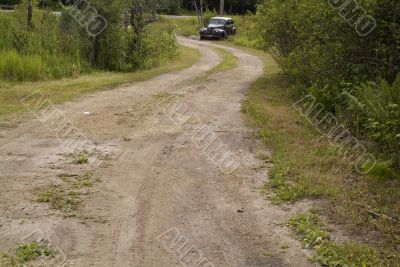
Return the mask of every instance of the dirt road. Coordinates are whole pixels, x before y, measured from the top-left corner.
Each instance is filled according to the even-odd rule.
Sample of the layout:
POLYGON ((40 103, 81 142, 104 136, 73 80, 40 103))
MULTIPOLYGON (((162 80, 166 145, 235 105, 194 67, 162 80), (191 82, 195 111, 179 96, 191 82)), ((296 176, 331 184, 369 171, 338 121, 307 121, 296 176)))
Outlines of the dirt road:
MULTIPOLYGON (((263 74, 262 60, 233 48, 225 48, 238 58, 238 67, 232 70, 211 75, 207 81, 200 83, 193 80, 218 64, 220 60, 211 43, 182 39, 182 44, 198 49, 203 57, 194 66, 181 72, 162 75, 154 79, 91 95, 35 114, 38 119, 28 119, 13 127, 0 130, 0 251, 6 251, 21 243, 36 240, 46 241, 58 254, 54 259, 44 259, 44 265, 87 266, 309 266, 306 253, 292 236, 285 223, 292 214, 303 207, 276 207, 269 203, 261 193, 261 188, 267 176, 268 167, 265 162, 265 150, 245 126, 241 106, 248 86, 263 74), (215 143, 208 146, 200 142, 209 142, 211 137, 222 145, 224 152, 230 152, 233 160, 224 165, 206 151, 215 143), (56 125, 61 120, 68 123, 72 134, 61 134, 56 125), (79 140, 82 156, 72 152, 79 140), (193 131, 204 128, 204 136, 198 137, 193 131), (80 165, 77 161, 85 163, 85 153, 90 163, 80 165)), ((38 94, 24 101, 31 106, 45 96, 38 94)))

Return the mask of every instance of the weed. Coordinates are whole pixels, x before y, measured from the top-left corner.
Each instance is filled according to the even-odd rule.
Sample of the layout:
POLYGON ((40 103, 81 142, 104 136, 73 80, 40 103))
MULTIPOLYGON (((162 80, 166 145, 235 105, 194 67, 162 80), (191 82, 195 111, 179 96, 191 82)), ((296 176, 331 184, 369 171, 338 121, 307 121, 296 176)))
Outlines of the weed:
POLYGON ((22 263, 36 259, 36 258, 44 256, 47 257, 51 256, 54 252, 51 250, 45 245, 34 242, 33 243, 20 245, 16 250, 16 256, 18 261, 22 263))
POLYGON ((81 197, 81 193, 72 191, 68 192, 56 191, 55 195, 54 193, 50 202, 52 208, 68 213, 77 210, 77 209, 82 201, 81 197))
POLYGON ((49 257, 53 256, 55 252, 46 245, 41 243, 34 242, 32 243, 28 243, 19 245, 13 252, 7 253, 0 253, 0 266, 4 267, 25 266, 25 263, 35 260, 41 257, 49 257))
POLYGON ((53 209, 68 213, 77 210, 79 206, 82 201, 81 197, 81 193, 73 191, 64 190, 61 186, 52 186, 48 189, 44 191, 38 193, 37 201, 41 203, 49 203, 53 209))
POLYGON ((84 153, 79 153, 81 154, 76 155, 76 158, 75 163, 78 164, 88 164, 89 162, 89 158, 88 154, 84 153))
POLYGON ((315 248, 315 257, 312 259, 325 266, 393 266, 391 265, 390 257, 386 257, 386 260, 381 259, 380 254, 375 250, 367 246, 353 242, 337 243, 330 241, 330 236, 327 231, 323 230, 318 216, 314 214, 298 214, 289 221, 289 225, 301 236, 302 242, 306 248, 315 248))
POLYGON ((41 191, 38 195, 37 201, 43 203, 48 203, 52 200, 54 191, 53 189, 49 189, 49 190, 42 192, 41 191))

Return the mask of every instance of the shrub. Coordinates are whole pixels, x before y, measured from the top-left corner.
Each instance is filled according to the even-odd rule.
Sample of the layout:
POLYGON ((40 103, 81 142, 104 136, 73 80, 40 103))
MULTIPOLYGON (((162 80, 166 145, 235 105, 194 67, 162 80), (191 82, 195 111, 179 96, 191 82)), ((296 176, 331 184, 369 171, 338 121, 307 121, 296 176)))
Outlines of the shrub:
POLYGON ((400 129, 399 131, 400 79, 396 74, 400 68, 400 46, 396 45, 400 40, 395 33, 399 31, 400 20, 393 10, 400 9, 400 3, 386 0, 376 2, 371 0, 364 1, 362 6, 366 9, 368 14, 373 15, 377 22, 377 28, 367 37, 358 36, 355 30, 340 14, 339 10, 332 8, 327 1, 311 0, 300 1, 292 0, 285 1, 275 0, 265 0, 258 8, 257 16, 258 22, 258 31, 260 35, 262 47, 271 52, 284 71, 292 82, 297 93, 304 94, 313 94, 319 103, 324 105, 325 110, 330 112, 340 119, 340 123, 347 125, 353 135, 363 140, 370 150, 376 152, 377 157, 384 163, 379 166, 387 166, 389 161, 392 168, 400 168, 399 159, 400 129))

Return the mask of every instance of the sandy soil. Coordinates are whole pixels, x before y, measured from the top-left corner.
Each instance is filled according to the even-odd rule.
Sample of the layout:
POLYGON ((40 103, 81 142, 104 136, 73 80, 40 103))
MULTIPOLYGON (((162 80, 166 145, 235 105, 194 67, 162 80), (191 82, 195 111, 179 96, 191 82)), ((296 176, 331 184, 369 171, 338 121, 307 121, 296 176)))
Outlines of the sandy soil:
MULTIPOLYGON (((199 49, 203 58, 192 67, 176 73, 165 74, 148 81, 122 86, 116 89, 93 94, 39 113, 12 127, 3 127, 0 131, 0 251, 7 251, 22 243, 36 240, 48 243, 58 254, 55 258, 38 260, 32 264, 48 266, 306 266, 312 265, 307 259, 307 253, 293 237, 285 222, 294 212, 306 208, 306 204, 278 207, 271 204, 261 192, 261 188, 267 177, 269 167, 265 160, 266 150, 245 125, 241 111, 241 103, 250 84, 262 75, 263 68, 261 59, 232 48, 226 48, 239 59, 239 67, 227 72, 212 74, 207 82, 197 83, 192 80, 220 63, 219 55, 211 48, 214 44, 187 39, 180 39, 184 45, 199 49), (51 203, 38 203, 38 195, 52 187, 61 188, 61 192, 78 192, 82 201, 77 209, 55 210, 51 203), (232 152, 232 168, 223 167, 217 158, 212 159, 207 151, 215 145, 211 140, 217 140, 226 151, 232 152), (77 185, 76 178, 90 170, 94 175, 93 186, 77 185), (68 123, 76 134, 61 134, 56 125, 62 120, 68 123), (76 164, 74 157, 77 152, 89 153, 89 164, 76 164), (78 142, 82 144, 77 151, 69 142, 78 142), (205 134, 196 135, 196 130, 201 128, 205 134)), ((31 106, 37 101, 36 96, 24 101, 31 106)))

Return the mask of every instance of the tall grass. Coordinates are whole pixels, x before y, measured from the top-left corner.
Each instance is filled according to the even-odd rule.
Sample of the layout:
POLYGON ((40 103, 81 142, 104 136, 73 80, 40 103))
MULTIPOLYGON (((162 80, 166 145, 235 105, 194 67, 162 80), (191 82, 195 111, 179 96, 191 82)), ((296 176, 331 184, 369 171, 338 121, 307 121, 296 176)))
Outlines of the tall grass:
POLYGON ((87 64, 79 56, 80 45, 75 40, 71 40, 69 36, 61 31, 60 26, 60 20, 51 14, 43 12, 35 13, 34 26, 31 30, 26 25, 25 16, 20 9, 13 13, 0 13, 0 47, 0 80, 19 81, 27 80, 32 81, 46 79, 57 79, 65 77, 70 77, 79 74, 82 70, 81 66, 85 66, 88 71, 87 64))
POLYGON ((231 37, 230 39, 234 44, 247 47, 254 48, 261 48, 260 44, 261 38, 257 29, 257 20, 256 16, 249 14, 250 15, 238 16, 232 16, 235 22, 235 24, 238 29, 237 35, 231 37))
POLYGON ((25 80, 30 80, 32 81, 40 79, 44 73, 44 68, 43 63, 40 57, 36 55, 22 55, 18 54, 15 50, 9 50, 0 52, 0 78, 7 80, 16 80, 20 81, 25 80))
POLYGON ((108 24, 107 29, 100 35, 98 43, 99 47, 96 62, 94 62, 94 40, 88 36, 84 28, 78 25, 68 13, 59 18, 47 12, 34 12, 33 28, 27 28, 25 7, 21 6, 15 13, 0 13, 0 52, 1 56, 0 73, 0 79, 9 81, 38 80, 47 80, 73 77, 90 72, 94 69, 112 71, 127 72, 156 67, 164 61, 177 55, 178 47, 174 27, 167 29, 141 30, 139 34, 117 22, 108 24))

